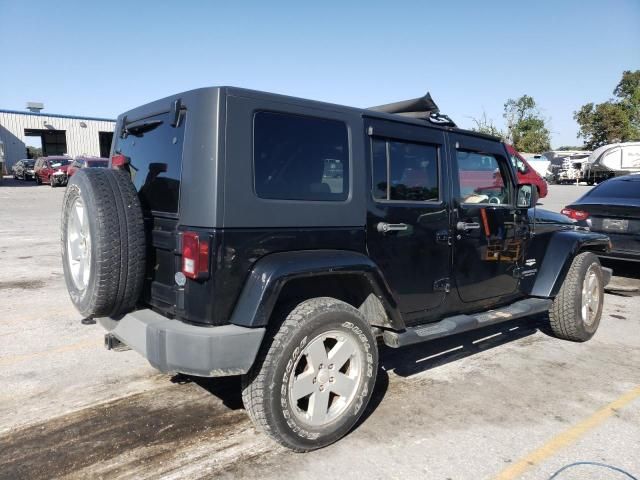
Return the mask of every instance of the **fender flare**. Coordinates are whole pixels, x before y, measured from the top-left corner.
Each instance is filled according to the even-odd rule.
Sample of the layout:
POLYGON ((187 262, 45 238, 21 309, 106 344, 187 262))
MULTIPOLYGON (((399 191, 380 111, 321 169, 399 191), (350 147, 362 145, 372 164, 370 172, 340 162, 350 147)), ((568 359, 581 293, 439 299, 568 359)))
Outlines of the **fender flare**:
POLYGON ((379 299, 387 314, 390 328, 403 330, 404 324, 397 307, 397 303, 377 265, 367 256, 357 252, 340 250, 302 250, 270 254, 258 260, 251 271, 235 306, 230 321, 233 324, 246 327, 263 327, 267 325, 283 287, 291 280, 320 275, 358 275, 366 279, 375 295, 379 299))
POLYGON ((538 272, 531 285, 523 285, 525 293, 532 296, 546 298, 553 298, 558 294, 570 267, 574 257, 582 251, 607 252, 610 248, 609 237, 599 233, 570 230, 554 232, 545 248, 545 252, 538 272))

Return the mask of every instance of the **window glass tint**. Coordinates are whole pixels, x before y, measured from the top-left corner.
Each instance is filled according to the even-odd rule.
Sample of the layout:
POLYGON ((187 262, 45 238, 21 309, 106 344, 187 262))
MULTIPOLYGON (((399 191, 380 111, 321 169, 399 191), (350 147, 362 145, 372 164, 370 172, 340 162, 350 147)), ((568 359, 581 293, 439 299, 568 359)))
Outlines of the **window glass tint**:
POLYGON ((131 131, 125 138, 118 137, 115 146, 115 151, 129 157, 133 183, 138 191, 144 209, 173 213, 178 211, 179 192, 184 131, 186 120, 182 120, 177 128, 171 126, 171 122, 168 113, 145 119, 147 123, 159 121, 152 129, 134 129, 136 123, 132 124, 131 131))
POLYGON ((372 152, 373 192, 374 198, 381 199, 403 201, 439 201, 438 156, 437 146, 391 140, 375 139, 372 144, 372 152))
POLYGON ((457 150, 457 159, 459 174, 459 198, 462 203, 491 203, 498 204, 509 203, 509 190, 505 181, 506 175, 503 167, 493 155, 457 150))
POLYGON ((593 189, 585 196, 592 200, 600 197, 619 198, 632 198, 640 200, 640 177, 634 180, 630 179, 618 180, 604 182, 593 189))
POLYGON ((291 200, 322 201, 345 201, 348 195, 349 169, 348 138, 346 125, 339 121, 268 112, 257 112, 254 118, 254 178, 256 194, 261 198, 291 200))

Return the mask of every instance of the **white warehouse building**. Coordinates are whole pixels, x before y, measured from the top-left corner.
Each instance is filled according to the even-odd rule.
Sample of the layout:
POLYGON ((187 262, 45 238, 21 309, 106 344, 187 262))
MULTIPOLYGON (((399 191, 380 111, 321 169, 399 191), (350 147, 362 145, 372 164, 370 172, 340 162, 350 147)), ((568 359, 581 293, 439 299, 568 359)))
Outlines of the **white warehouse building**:
POLYGON ((43 156, 68 154, 71 158, 79 155, 108 157, 115 127, 115 120, 108 119, 23 111, 4 110, 0 109, 0 141, 4 144, 5 158, 5 168, 7 172, 15 162, 27 157, 27 145, 33 145, 34 141, 29 141, 27 137, 40 137, 43 156))

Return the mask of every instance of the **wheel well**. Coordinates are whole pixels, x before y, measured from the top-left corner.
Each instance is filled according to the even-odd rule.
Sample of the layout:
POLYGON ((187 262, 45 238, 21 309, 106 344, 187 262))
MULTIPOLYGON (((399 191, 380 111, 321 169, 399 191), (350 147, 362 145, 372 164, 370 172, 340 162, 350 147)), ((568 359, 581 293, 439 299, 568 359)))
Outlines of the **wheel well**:
POLYGON ((589 245, 582 247, 577 253, 590 252, 594 253, 598 252, 602 253, 607 251, 607 246, 603 245, 589 245))
POLYGON ((369 323, 373 326, 391 328, 391 321, 382 302, 375 293, 372 285, 364 275, 354 274, 340 274, 338 275, 319 275, 308 277, 291 279, 285 284, 280 293, 273 311, 277 312, 294 306, 307 299, 319 297, 331 297, 345 302, 362 312, 369 323))

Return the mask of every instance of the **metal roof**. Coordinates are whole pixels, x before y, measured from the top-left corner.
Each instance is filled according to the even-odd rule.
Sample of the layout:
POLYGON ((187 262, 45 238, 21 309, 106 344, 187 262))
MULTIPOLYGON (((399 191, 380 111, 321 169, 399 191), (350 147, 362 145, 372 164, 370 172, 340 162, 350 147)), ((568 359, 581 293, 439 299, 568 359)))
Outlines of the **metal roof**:
POLYGON ((0 109, 0 113, 7 113, 38 117, 48 117, 61 118, 82 120, 97 121, 102 121, 115 122, 115 119, 92 117, 70 115, 47 113, 36 113, 24 111, 19 111, 3 109, 0 109))

